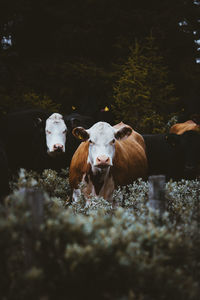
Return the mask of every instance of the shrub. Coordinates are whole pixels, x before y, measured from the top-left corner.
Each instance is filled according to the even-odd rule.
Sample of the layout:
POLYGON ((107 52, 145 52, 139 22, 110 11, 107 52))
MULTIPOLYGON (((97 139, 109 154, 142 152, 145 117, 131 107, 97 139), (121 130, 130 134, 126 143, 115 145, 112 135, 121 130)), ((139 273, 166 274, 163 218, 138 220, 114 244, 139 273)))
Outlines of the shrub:
POLYGON ((46 170, 41 176, 23 171, 17 183, 13 183, 14 191, 5 201, 5 205, 0 208, 0 256, 2 261, 0 273, 1 295, 3 299, 113 299, 146 299, 150 300, 163 299, 198 299, 200 294, 199 280, 200 276, 200 258, 199 251, 200 241, 199 224, 200 220, 199 199, 199 181, 191 181, 169 182, 166 186, 167 212, 161 217, 157 211, 151 210, 148 205, 148 184, 141 179, 126 187, 120 188, 115 191, 115 209, 106 201, 97 197, 93 199, 90 206, 85 207, 85 200, 82 194, 78 201, 66 206, 66 194, 69 198, 69 187, 65 175, 56 174, 53 170, 46 170), (40 202, 40 218, 36 216, 32 205, 34 201, 40 202), (51 185, 58 188, 51 189, 51 185))

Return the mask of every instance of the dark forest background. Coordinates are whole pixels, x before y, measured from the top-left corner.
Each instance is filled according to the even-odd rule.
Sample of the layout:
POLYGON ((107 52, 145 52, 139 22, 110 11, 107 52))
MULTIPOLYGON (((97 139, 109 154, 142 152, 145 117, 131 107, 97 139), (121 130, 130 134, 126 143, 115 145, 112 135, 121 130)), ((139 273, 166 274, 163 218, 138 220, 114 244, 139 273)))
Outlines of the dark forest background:
POLYGON ((178 115, 179 119, 198 118, 200 113, 200 64, 196 63, 198 56, 198 44, 194 42, 200 38, 200 1, 178 0, 151 0, 64 0, 1 0, 0 15, 0 39, 11 36, 12 46, 1 42, 0 55, 0 114, 27 107, 37 107, 68 114, 73 110, 89 115, 93 115, 107 105, 113 114, 116 121, 121 119, 130 123, 138 129, 152 131, 154 127, 162 126, 172 115, 178 115), (138 124, 143 116, 142 125, 138 124))

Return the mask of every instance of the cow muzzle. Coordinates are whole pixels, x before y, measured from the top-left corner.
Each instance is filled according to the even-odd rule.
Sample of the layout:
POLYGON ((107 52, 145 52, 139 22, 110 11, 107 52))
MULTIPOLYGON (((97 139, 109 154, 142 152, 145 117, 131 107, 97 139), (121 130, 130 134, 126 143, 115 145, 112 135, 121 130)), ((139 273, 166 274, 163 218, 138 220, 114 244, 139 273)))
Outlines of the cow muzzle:
POLYGON ((54 144, 53 147, 53 151, 56 152, 63 152, 64 150, 64 146, 61 144, 54 144))
POLYGON ((65 152, 64 147, 62 144, 54 144, 51 151, 50 151, 47 153, 51 156, 56 156, 61 154, 65 152))
POLYGON ((111 161, 109 157, 105 155, 100 155, 102 156, 99 156, 96 158, 95 167, 102 168, 106 168, 110 166, 111 166, 111 161))

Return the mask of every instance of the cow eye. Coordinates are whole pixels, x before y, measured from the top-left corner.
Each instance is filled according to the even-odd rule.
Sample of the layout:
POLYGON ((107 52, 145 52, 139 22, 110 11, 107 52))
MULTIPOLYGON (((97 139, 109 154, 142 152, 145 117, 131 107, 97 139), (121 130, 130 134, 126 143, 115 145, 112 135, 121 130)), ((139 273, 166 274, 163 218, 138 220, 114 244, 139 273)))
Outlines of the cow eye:
POLYGON ((115 139, 113 139, 110 143, 110 144, 114 144, 115 143, 115 139))
POLYGON ((46 129, 46 133, 51 134, 51 131, 47 130, 46 129))
POLYGON ((68 131, 66 130, 64 130, 63 133, 64 134, 68 131))
POLYGON ((91 140, 89 140, 90 145, 91 144, 93 144, 95 143, 91 140))

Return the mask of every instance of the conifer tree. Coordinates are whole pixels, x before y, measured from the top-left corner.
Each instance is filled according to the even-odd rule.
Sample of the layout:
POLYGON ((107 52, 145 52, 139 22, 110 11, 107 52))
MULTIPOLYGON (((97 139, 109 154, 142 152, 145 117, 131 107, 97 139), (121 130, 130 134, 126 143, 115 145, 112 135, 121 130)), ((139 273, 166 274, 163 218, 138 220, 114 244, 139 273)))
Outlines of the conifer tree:
POLYGON ((122 121, 133 126, 137 130, 144 133, 159 132, 163 132, 165 124, 170 117, 170 114, 174 112, 177 108, 178 98, 174 96, 174 85, 168 82, 168 72, 163 59, 159 54, 159 50, 155 44, 155 40, 152 36, 148 36, 142 43, 136 41, 134 47, 130 48, 130 55, 127 61, 120 69, 120 77, 114 86, 114 103, 112 108, 117 122, 122 121))

